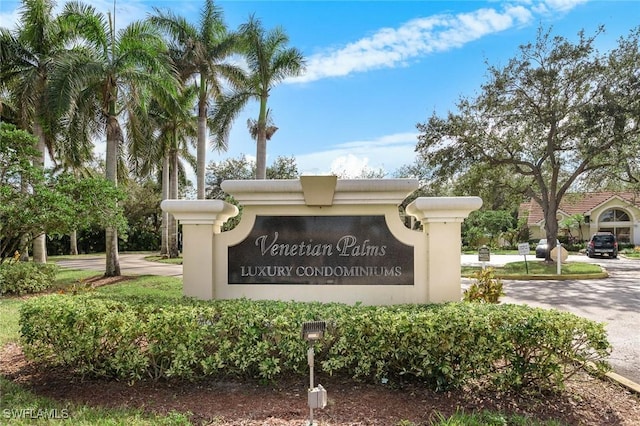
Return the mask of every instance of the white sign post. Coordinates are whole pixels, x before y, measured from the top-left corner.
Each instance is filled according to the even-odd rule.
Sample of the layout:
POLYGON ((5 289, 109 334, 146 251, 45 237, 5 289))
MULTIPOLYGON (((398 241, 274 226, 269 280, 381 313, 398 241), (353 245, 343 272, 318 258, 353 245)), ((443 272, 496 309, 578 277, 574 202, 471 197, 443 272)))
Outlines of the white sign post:
POLYGON ((527 274, 529 273, 528 269, 528 265, 526 257, 527 254, 529 254, 530 248, 529 243, 519 243, 518 246, 518 250, 519 254, 524 256, 525 265, 527 274))
POLYGON ((557 263, 557 275, 561 275, 561 263, 567 261, 568 255, 568 251, 558 242, 556 247, 551 251, 550 255, 551 259, 555 260, 557 263))

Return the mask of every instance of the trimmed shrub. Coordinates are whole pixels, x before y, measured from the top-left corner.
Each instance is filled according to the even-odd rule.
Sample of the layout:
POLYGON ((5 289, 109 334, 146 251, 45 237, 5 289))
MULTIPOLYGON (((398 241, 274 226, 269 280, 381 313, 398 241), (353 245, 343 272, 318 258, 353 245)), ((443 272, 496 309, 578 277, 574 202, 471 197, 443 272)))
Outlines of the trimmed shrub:
POLYGON ((490 267, 488 268, 484 268, 474 273, 474 278, 475 280, 468 289, 463 292, 463 300, 467 302, 492 303, 499 303, 499 298, 505 294, 503 290, 503 284, 501 280, 495 276, 495 269, 490 267))
POLYGON ((43 264, 31 262, 13 262, 0 265, 0 294, 20 295, 40 292, 48 289, 52 287, 55 280, 57 270, 57 266, 53 264, 43 264))
POLYGON ((21 327, 24 350, 29 357, 46 366, 64 366, 78 374, 129 380, 169 378, 194 379, 206 376, 252 378, 271 380, 288 375, 305 375, 308 368, 306 360, 307 343, 299 335, 304 321, 327 320, 329 325, 324 339, 315 344, 317 368, 328 374, 370 381, 388 380, 394 382, 417 379, 439 390, 460 387, 472 381, 492 385, 500 389, 562 388, 564 379, 591 361, 604 371, 609 348, 603 325, 566 313, 523 306, 465 303, 371 307, 330 304, 240 300, 205 302, 186 300, 170 305, 155 299, 109 299, 94 295, 52 295, 26 301, 21 310, 21 327))

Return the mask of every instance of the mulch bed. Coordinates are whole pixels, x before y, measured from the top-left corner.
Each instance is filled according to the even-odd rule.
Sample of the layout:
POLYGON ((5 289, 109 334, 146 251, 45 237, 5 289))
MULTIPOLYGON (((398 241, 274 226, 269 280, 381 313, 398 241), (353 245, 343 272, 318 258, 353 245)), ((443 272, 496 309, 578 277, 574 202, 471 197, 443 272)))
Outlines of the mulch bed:
MULTIPOLYGON (((316 379, 328 390, 329 404, 325 409, 313 411, 318 425, 396 425, 402 421, 409 421, 419 425, 426 425, 442 416, 448 417, 458 411, 469 412, 487 410, 520 415, 540 420, 554 419, 569 425, 614 425, 631 426, 640 424, 640 397, 609 381, 582 374, 576 375, 567 382, 567 388, 564 392, 532 395, 498 393, 470 388, 449 392, 435 392, 416 384, 393 387, 386 385, 365 384, 319 374, 316 379)), ((306 377, 295 377, 268 384, 246 381, 208 379, 196 382, 166 381, 145 381, 132 384, 117 381, 76 378, 63 371, 42 371, 25 359, 20 346, 11 343, 0 350, 0 375, 37 394, 57 400, 64 404, 79 404, 94 407, 135 407, 151 413, 187 412, 194 425, 259 425, 288 426, 304 424, 309 414, 306 391, 308 384, 306 377)))

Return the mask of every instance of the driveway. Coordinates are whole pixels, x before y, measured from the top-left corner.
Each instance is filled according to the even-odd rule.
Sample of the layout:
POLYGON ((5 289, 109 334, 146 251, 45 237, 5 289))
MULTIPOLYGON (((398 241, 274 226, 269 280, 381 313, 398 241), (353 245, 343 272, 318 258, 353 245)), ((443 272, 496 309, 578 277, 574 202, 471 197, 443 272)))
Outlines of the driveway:
MULTIPOLYGON (((609 360, 615 372, 635 382, 640 384, 640 261, 621 258, 615 259, 591 259, 584 256, 569 256, 569 261, 591 262, 605 267, 609 273, 608 278, 596 280, 569 280, 563 281, 545 280, 525 281, 503 280, 506 295, 502 300, 506 303, 520 303, 543 308, 553 308, 570 312, 586 318, 605 323, 609 340, 614 347, 609 360)), ((492 255, 490 264, 495 266, 518 260, 522 261, 523 256, 508 256, 492 255)), ((463 255, 462 264, 478 264, 476 255, 463 255)), ((463 279, 463 284, 469 284, 471 280, 463 279)))
MULTIPOLYGON (((148 254, 133 253, 129 254, 125 253, 119 253, 119 260, 122 275, 149 275, 172 276, 182 279, 182 265, 175 265, 158 262, 151 262, 144 259, 148 254)), ((106 264, 105 254, 93 256, 81 256, 76 259, 68 260, 61 260, 56 262, 59 266, 77 269, 87 269, 105 272, 106 264)))

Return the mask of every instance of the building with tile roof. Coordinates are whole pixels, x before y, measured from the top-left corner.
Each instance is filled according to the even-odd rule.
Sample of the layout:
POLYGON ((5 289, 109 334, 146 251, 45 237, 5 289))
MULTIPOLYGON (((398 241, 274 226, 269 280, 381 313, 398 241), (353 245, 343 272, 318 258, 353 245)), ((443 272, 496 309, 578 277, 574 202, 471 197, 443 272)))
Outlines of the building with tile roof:
MULTIPOLYGON (((594 232, 611 232, 616 235, 620 243, 631 243, 640 246, 640 193, 634 192, 609 192, 577 193, 566 194, 560 205, 557 216, 559 221, 571 216, 578 214, 584 215, 585 222, 579 230, 572 230, 572 236, 587 241, 594 232)), ((531 200, 521 204, 519 210, 519 217, 528 216, 527 223, 532 239, 546 238, 545 223, 542 207, 535 200, 531 200)), ((560 230, 560 235, 564 232, 560 230)))

